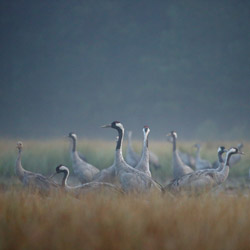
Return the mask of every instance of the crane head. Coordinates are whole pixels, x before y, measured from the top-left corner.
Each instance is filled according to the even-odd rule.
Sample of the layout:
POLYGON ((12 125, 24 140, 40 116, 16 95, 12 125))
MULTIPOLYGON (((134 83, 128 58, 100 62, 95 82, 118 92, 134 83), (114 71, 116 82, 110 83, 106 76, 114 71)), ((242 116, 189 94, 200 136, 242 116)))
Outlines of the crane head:
POLYGON ((20 141, 18 141, 17 144, 17 146, 16 146, 19 150, 23 148, 23 143, 20 141))
POLYGON ((237 147, 233 147, 229 149, 227 153, 228 154, 240 154, 244 155, 244 152, 241 152, 237 147))
POLYGON ((75 133, 74 132, 70 132, 68 136, 69 138, 73 139, 77 139, 77 137, 75 133))
POLYGON ((166 135, 168 136, 166 137, 171 137, 177 139, 177 132, 176 131, 172 131, 166 135))
POLYGON ((146 134, 148 134, 150 132, 150 128, 149 127, 145 125, 143 128, 143 132, 146 134))
POLYGON ((228 151, 224 146, 221 146, 219 147, 217 152, 222 154, 228 151))
POLYGON ((57 166, 56 169, 56 173, 61 173, 65 171, 69 172, 67 171, 69 171, 67 167, 61 164, 57 166))
POLYGON ((109 128, 120 129, 124 130, 124 128, 122 124, 123 123, 121 123, 118 121, 114 121, 110 124, 109 124, 101 126, 103 128, 109 128))

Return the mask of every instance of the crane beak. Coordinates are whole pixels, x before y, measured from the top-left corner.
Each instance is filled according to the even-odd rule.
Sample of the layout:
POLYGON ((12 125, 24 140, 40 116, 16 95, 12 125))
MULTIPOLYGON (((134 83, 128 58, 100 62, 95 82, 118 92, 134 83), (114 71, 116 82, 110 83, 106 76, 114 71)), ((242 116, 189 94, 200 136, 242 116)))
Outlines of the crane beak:
POLYGON ((165 135, 168 137, 171 136, 171 133, 169 133, 165 135))
POLYGON ((239 152, 239 154, 244 155, 246 154, 243 152, 239 152))
POLYGON ((104 125, 100 127, 102 128, 110 128, 111 126, 111 124, 107 124, 109 125, 104 125))

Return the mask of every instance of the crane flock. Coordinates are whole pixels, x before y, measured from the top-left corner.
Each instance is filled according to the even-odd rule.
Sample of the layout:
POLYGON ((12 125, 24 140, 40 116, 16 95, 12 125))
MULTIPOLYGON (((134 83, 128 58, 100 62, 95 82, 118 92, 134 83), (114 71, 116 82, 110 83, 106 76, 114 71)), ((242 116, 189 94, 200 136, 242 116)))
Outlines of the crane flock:
POLYGON ((28 171, 23 168, 21 161, 23 143, 19 141, 17 144, 18 154, 16 162, 16 174, 25 187, 37 190, 42 193, 48 193, 53 190, 64 190, 75 195, 77 195, 91 191, 101 190, 106 189, 110 192, 125 193, 145 193, 152 191, 163 193, 169 192, 173 194, 184 192, 200 192, 212 190, 225 182, 229 174, 229 167, 238 162, 243 152, 241 151, 243 144, 227 149, 222 146, 217 149, 218 161, 212 164, 208 161, 201 158, 200 154, 201 146, 198 144, 194 145, 197 149, 195 160, 192 156, 181 152, 177 149, 177 131, 172 131, 166 136, 173 146, 172 161, 172 166, 173 178, 167 185, 163 185, 154 180, 150 171, 150 167, 160 168, 159 160, 157 156, 149 150, 149 138, 150 129, 147 125, 143 127, 143 144, 141 157, 133 150, 132 141, 132 132, 128 131, 128 145, 125 159, 124 160, 122 150, 124 135, 124 128, 121 122, 117 121, 111 123, 101 127, 106 128, 111 128, 117 131, 118 136, 116 143, 114 160, 111 166, 100 171, 99 169, 88 162, 77 150, 77 135, 71 132, 68 136, 70 143, 70 153, 74 175, 77 177, 81 184, 76 186, 70 186, 67 181, 70 173, 68 167, 62 164, 58 165, 55 172, 52 176, 48 177, 41 174, 28 171), (60 185, 53 179, 55 175, 64 174, 60 185), (226 153, 225 159, 221 156, 226 153))

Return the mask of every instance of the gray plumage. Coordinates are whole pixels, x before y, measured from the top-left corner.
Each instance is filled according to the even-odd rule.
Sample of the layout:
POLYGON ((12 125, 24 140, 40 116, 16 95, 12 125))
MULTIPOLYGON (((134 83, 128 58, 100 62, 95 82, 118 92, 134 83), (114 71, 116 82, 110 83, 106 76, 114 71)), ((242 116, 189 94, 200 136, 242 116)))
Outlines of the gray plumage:
POLYGON ((111 190, 120 193, 124 193, 117 187, 109 183, 101 182, 91 182, 76 186, 69 186, 67 182, 69 175, 69 170, 66 166, 62 165, 58 165, 56 169, 56 173, 63 173, 64 175, 62 181, 62 186, 65 190, 78 196, 78 195, 86 193, 92 191, 101 191, 105 189, 111 190))
POLYGON ((175 131, 171 131, 167 136, 172 138, 173 149, 172 162, 173 176, 174 178, 178 178, 182 177, 182 176, 193 172, 193 170, 188 166, 183 163, 179 155, 176 146, 177 142, 177 134, 175 131))
POLYGON ((196 155, 196 160, 195 164, 196 170, 199 170, 212 168, 212 164, 208 161, 204 159, 201 159, 200 154, 201 145, 200 144, 196 144, 193 146, 197 148, 196 155))
POLYGON ((27 170, 23 169, 21 161, 21 156, 23 147, 23 143, 19 141, 17 144, 18 152, 18 156, 16 162, 16 174, 21 182, 22 182, 24 186, 33 188, 43 193, 47 193, 53 189, 60 187, 51 179, 41 174, 32 172, 27 170))
POLYGON ((128 192, 146 192, 150 190, 150 189, 154 189, 160 192, 161 192, 161 186, 157 183, 151 178, 144 173, 128 165, 123 158, 122 151, 122 145, 124 133, 124 129, 122 124, 117 121, 115 121, 108 125, 103 126, 103 127, 116 129, 118 132, 118 137, 115 154, 114 164, 116 171, 116 175, 123 190, 123 191, 128 192))
POLYGON ((87 163, 89 163, 87 159, 82 153, 78 152, 78 154, 80 158, 81 159, 87 163))
POLYGON ((136 169, 143 172, 149 176, 150 178, 151 176, 151 174, 149 164, 149 158, 148 141, 148 136, 150 132, 150 131, 149 127, 145 126, 144 125, 143 132, 144 136, 143 145, 143 149, 140 161, 139 162, 136 166, 135 169, 136 169))
POLYGON ((176 193, 182 191, 203 191, 208 190, 221 184, 227 179, 229 172, 229 163, 230 157, 234 154, 240 153, 237 148, 231 148, 227 153, 225 162, 222 169, 218 170, 214 169, 211 169, 199 170, 184 176, 180 178, 174 179, 171 183, 167 185, 166 189, 172 192, 176 193))
POLYGON ((217 159, 217 161, 214 161, 212 165, 213 170, 214 169, 218 169, 216 168, 220 167, 220 163, 217 159))
POLYGON ((116 170, 114 162, 110 167, 103 169, 97 174, 94 177, 93 181, 96 182, 105 182, 110 183, 112 184, 117 182, 116 174, 116 170))
MULTIPOLYGON (((225 162, 222 156, 223 154, 223 153, 227 152, 227 151, 224 146, 221 146, 219 147, 217 153, 218 151, 218 164, 216 168, 214 168, 214 170, 221 171, 223 167, 225 162)), ((233 156, 236 156, 234 155, 233 154, 230 158, 229 163, 230 166, 230 161, 233 156)))
MULTIPOLYGON (((126 155, 125 159, 128 164, 133 167, 136 167, 141 159, 139 155, 134 151, 132 143, 132 131, 128 131, 127 133, 128 137, 128 144, 126 150, 126 155)), ((161 168, 161 165, 160 165, 158 156, 153 152, 151 151, 149 151, 149 165, 157 169, 161 168)))
POLYGON ((75 133, 69 133, 68 137, 70 138, 71 143, 70 156, 71 154, 72 165, 74 173, 82 184, 87 183, 93 180, 95 175, 98 173, 99 173, 99 169, 88 163, 82 159, 80 157, 76 149, 77 137, 75 133))
POLYGON ((92 181, 96 182, 100 182, 115 183, 116 181, 116 169, 114 163, 113 165, 105 169, 103 169, 96 175, 94 177, 92 181))

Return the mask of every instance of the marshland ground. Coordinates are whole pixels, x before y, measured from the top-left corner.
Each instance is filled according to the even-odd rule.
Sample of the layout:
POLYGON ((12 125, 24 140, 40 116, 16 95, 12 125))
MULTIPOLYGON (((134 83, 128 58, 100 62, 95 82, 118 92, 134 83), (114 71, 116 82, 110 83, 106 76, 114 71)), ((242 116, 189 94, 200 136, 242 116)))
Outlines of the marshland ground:
MULTIPOLYGON (((15 174, 16 140, 0 139, 0 172, 1 176, 0 201, 0 249, 7 249, 221 249, 250 249, 250 243, 250 183, 248 176, 250 165, 250 142, 244 142, 244 155, 241 161, 230 169, 229 178, 223 186, 213 192, 197 196, 183 196, 173 197, 169 195, 160 196, 155 194, 141 195, 122 195, 103 193, 91 193, 77 199, 63 192, 55 193, 45 197, 23 189, 15 174)), ((66 165, 71 169, 69 153, 69 146, 67 140, 39 140, 23 140, 24 145, 22 163, 25 169, 42 173, 47 176, 55 172, 55 167, 61 163, 66 165)), ((89 162, 101 169, 111 165, 114 157, 114 141, 88 140, 79 140, 78 150, 85 154, 89 162)), ((153 177, 163 184, 167 183, 171 178, 171 144, 164 141, 150 141, 150 149, 159 156, 162 168, 158 170, 152 169, 153 177)), ((240 142, 211 142, 202 144, 202 156, 211 161, 216 160, 217 147, 223 145, 227 147, 235 146, 240 142)), ((192 146, 195 142, 179 142, 178 145, 181 150, 194 154, 195 150, 192 146)), ((139 153, 141 149, 141 141, 134 141, 134 147, 139 153)), ((70 184, 75 185, 77 181, 72 172, 70 184)), ((62 176, 57 176, 56 181, 60 182, 62 176)), ((124 154, 126 146, 124 144, 124 154)))

